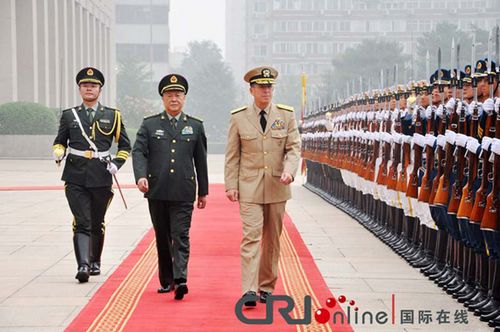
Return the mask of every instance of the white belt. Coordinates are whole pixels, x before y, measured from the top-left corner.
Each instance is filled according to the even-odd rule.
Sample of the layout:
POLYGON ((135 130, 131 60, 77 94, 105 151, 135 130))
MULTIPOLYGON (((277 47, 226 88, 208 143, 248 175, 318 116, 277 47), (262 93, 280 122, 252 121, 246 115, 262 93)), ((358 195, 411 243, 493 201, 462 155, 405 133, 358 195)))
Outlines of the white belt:
POLYGON ((84 157, 90 159, 101 159, 106 157, 110 155, 110 151, 102 151, 96 152, 92 150, 81 151, 70 147, 69 149, 68 147, 68 154, 72 154, 77 156, 84 157))

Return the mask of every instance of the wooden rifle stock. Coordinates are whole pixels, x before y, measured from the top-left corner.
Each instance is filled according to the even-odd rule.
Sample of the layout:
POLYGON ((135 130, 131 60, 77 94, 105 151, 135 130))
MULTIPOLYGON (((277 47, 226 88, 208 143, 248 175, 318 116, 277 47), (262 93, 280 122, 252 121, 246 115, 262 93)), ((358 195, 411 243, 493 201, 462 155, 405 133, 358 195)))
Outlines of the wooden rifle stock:
MULTIPOLYGON (((467 142, 463 142, 463 146, 457 143, 456 170, 456 175, 455 180, 452 187, 452 192, 448 208, 448 213, 453 214, 457 214, 460 203, 462 197, 463 191, 462 191, 464 179, 465 157, 466 150, 465 143, 467 142)), ((459 133, 465 136, 466 132, 466 127, 465 110, 463 106, 462 107, 459 122, 459 133)))
MULTIPOLYGON (((432 187, 432 183, 429 178, 433 168, 434 160, 434 147, 426 145, 426 168, 424 176, 422 177, 422 181, 420 190, 418 200, 424 202, 429 202, 432 187)), ((434 117, 435 113, 433 109, 431 114, 431 116, 428 120, 427 125, 429 135, 434 135, 433 127, 434 125, 434 117)))
MULTIPOLYGON (((418 197, 418 170, 421 166, 422 162, 422 156, 423 148, 417 144, 414 144, 414 162, 413 169, 409 177, 406 194, 409 197, 417 199, 418 197)), ((422 121, 420 110, 417 110, 416 118, 415 123, 415 133, 422 135, 423 134, 422 121)))
MULTIPOLYGON (((435 166, 437 170, 437 174, 433 180, 432 187, 429 199, 429 204, 433 205, 435 200, 436 195, 438 190, 439 184, 440 179, 444 171, 444 165, 445 152, 444 148, 438 145, 437 150, 437 162, 435 166)), ((438 133, 442 136, 445 132, 445 118, 439 118, 439 126, 438 133)))
POLYGON ((485 209, 483 214, 482 219, 480 226, 481 230, 486 230, 499 231, 499 220, 500 199, 499 195, 500 189, 500 155, 496 154, 494 156, 494 166, 492 179, 493 183, 492 190, 487 197, 485 209))

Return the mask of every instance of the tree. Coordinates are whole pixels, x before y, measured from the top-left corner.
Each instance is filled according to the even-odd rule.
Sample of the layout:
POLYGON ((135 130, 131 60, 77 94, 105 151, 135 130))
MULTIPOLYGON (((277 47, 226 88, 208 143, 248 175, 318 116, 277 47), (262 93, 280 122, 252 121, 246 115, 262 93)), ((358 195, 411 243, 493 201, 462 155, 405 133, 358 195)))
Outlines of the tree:
POLYGON ((125 58, 118 64, 117 83, 117 104, 123 115, 124 120, 128 127, 133 128, 138 128, 142 122, 144 116, 156 112, 159 108, 159 102, 153 102, 157 97, 156 91, 150 82, 150 73, 146 69, 146 64, 142 63, 131 58, 125 58))
POLYGON ((231 69, 223 60, 221 51, 215 43, 211 41, 193 41, 188 44, 188 49, 182 61, 180 66, 176 71, 180 74, 186 77, 189 83, 189 89, 185 107, 186 113, 203 119, 206 132, 207 138, 213 142, 225 141, 230 115, 230 110, 238 106, 236 103, 236 90, 234 80, 231 69))
POLYGON ((430 60, 430 75, 438 68, 438 61, 437 59, 438 49, 441 48, 441 68, 448 69, 451 67, 451 49, 452 41, 454 38, 456 47, 460 43, 460 68, 463 71, 466 64, 471 64, 472 56, 472 35, 476 33, 476 60, 482 58, 486 57, 487 53, 488 36, 488 32, 473 26, 473 33, 467 33, 458 29, 458 26, 448 23, 440 23, 431 31, 423 34, 417 41, 417 51, 416 55, 417 73, 418 79, 428 79, 426 71, 426 54, 429 50, 430 60))
POLYGON ((380 76, 381 70, 384 70, 384 86, 394 84, 394 66, 397 65, 399 69, 398 73, 397 83, 404 83, 405 63, 409 58, 408 56, 403 54, 403 48, 401 44, 397 42, 390 42, 382 40, 366 39, 354 47, 348 49, 342 54, 332 60, 333 68, 331 72, 325 72, 320 87, 321 94, 318 96, 323 100, 331 100, 332 97, 336 98, 345 97, 361 91, 360 88, 364 91, 371 87, 372 89, 380 87, 380 76))

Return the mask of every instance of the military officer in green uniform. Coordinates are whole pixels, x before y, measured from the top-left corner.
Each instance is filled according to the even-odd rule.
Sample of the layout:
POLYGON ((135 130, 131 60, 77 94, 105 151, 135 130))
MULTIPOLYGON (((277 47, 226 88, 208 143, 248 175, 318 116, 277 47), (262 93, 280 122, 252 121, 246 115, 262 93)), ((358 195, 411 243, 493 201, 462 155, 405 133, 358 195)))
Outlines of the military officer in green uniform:
POLYGON ((112 185, 112 177, 125 162, 129 155, 131 147, 119 110, 101 105, 98 101, 105 80, 103 75, 97 68, 85 67, 77 74, 76 80, 82 100, 82 104, 63 111, 61 116, 59 129, 53 145, 53 154, 58 165, 66 157, 62 179, 65 183, 65 192, 73 217, 73 242, 78 268, 76 278, 81 282, 87 282, 90 275, 99 275, 105 231, 105 214, 113 196, 112 185), (113 141, 118 143, 118 152, 114 158, 109 154, 113 141))
POLYGON ((188 82, 183 76, 175 74, 166 75, 160 82, 158 89, 166 111, 145 118, 137 134, 137 138, 132 152, 134 173, 138 188, 148 200, 150 214, 155 231, 158 257, 160 287, 157 292, 166 293, 175 288, 175 299, 180 300, 188 293, 187 280, 187 268, 190 250, 189 233, 193 208, 193 203, 196 199, 196 188, 198 183, 197 208, 205 208, 208 192, 207 149, 206 138, 202 121, 182 112, 188 90, 188 82))

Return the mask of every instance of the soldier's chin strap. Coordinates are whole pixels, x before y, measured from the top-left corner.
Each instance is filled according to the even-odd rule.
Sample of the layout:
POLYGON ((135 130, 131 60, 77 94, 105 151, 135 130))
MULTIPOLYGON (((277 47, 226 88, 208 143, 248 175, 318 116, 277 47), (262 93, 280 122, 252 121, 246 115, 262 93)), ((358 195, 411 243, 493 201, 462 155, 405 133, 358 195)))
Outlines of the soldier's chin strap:
MULTIPOLYGON (((90 148, 94 150, 97 154, 98 150, 95 144, 88 136, 84 130, 80 119, 77 114, 75 109, 73 107, 71 110, 79 126, 82 135, 89 144, 90 148)), ((102 160, 101 157, 100 159, 102 160)))

